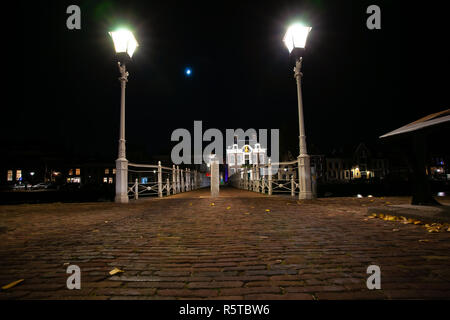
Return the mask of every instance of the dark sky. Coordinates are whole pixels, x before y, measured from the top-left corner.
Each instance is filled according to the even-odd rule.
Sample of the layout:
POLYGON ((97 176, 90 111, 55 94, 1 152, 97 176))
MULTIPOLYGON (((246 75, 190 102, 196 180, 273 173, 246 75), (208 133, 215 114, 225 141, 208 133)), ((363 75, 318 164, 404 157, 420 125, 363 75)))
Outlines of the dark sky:
POLYGON ((280 128, 282 151, 298 152, 298 121, 296 87, 292 71, 293 63, 281 40, 290 22, 300 20, 312 27, 304 57, 303 78, 304 109, 308 144, 322 153, 328 153, 334 146, 353 145, 363 141, 374 141, 379 135, 433 112, 448 108, 448 21, 444 7, 431 2, 302 0, 292 1, 106 1, 40 1, 27 3, 16 9, 18 54, 11 54, 7 62, 14 70, 13 90, 8 90, 9 102, 4 108, 0 142, 7 146, 33 146, 38 148, 60 150, 64 153, 115 159, 117 152, 120 94, 119 76, 112 42, 107 32, 124 23, 133 28, 140 46, 128 67, 130 73, 126 99, 126 137, 129 150, 145 150, 150 155, 169 154, 174 144, 169 138, 175 128, 192 129, 194 120, 203 120, 203 128, 280 128), (366 9, 371 3, 381 6, 382 30, 366 29, 366 9), (67 30, 66 25, 66 7, 74 3, 81 7, 81 30, 67 30), (192 67, 193 75, 189 79, 183 74, 186 66, 192 67))

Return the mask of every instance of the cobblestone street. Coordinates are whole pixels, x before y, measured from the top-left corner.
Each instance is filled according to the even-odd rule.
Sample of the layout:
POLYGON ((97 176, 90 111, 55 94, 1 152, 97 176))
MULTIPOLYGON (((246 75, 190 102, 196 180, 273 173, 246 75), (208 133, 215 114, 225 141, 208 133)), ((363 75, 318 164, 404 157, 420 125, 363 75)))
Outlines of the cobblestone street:
POLYGON ((366 211, 368 206, 409 203, 409 198, 328 198, 302 202, 292 198, 261 195, 257 193, 229 188, 222 190, 220 198, 210 200, 208 188, 159 199, 143 199, 123 205, 113 203, 55 204, 0 206, 0 287, 22 278, 22 283, 9 289, 0 291, 0 299, 192 299, 411 299, 450 298, 450 232, 429 233, 423 226, 368 218, 366 211), (81 269, 81 290, 66 289, 67 265, 77 264, 81 269), (381 267, 381 290, 368 290, 366 286, 367 267, 373 264, 381 267), (111 276, 108 272, 116 267, 125 272, 111 276))

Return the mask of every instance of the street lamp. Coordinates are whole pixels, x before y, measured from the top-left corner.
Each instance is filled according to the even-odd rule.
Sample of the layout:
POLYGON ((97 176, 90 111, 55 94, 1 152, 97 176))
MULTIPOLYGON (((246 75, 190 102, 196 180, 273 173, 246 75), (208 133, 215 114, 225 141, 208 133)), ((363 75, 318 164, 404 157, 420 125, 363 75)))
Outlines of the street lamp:
POLYGON ((122 203, 128 203, 128 162, 126 158, 125 137, 125 89, 129 74, 126 70, 125 61, 129 61, 131 58, 138 45, 138 44, 132 32, 126 29, 119 29, 109 33, 114 43, 115 50, 119 59, 118 66, 121 75, 119 79, 121 83, 121 99, 120 122, 120 130, 118 154, 118 158, 116 161, 116 191, 115 202, 122 203))
POLYGON ((312 27, 307 27, 300 24, 294 24, 288 28, 283 40, 290 53, 294 55, 295 59, 294 76, 296 78, 298 99, 299 123, 299 145, 300 153, 298 157, 299 183, 300 186, 299 199, 312 199, 313 197, 311 179, 310 157, 307 153, 306 138, 305 134, 304 121, 302 96, 301 87, 301 79, 302 75, 301 71, 302 61, 302 56, 308 35, 312 27))

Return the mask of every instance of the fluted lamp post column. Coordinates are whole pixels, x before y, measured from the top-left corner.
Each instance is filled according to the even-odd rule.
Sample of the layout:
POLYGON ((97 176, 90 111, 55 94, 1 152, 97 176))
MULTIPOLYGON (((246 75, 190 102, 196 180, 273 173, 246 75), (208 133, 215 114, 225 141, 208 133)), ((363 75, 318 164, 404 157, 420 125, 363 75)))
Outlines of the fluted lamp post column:
POLYGON ((125 134, 125 89, 129 74, 126 70, 126 62, 131 61, 131 58, 138 44, 131 31, 124 29, 120 29, 109 33, 112 37, 117 55, 119 59, 118 65, 121 76, 119 78, 121 85, 121 98, 120 121, 120 127, 118 153, 118 157, 116 161, 116 189, 115 202, 120 203, 128 203, 128 160, 126 159, 125 134))
POLYGON ((311 29, 311 27, 306 27, 300 24, 295 24, 288 28, 287 32, 283 40, 289 51, 295 58, 294 76, 297 84, 298 107, 299 121, 299 154, 298 159, 299 181, 300 190, 299 195, 299 199, 312 199, 313 197, 311 179, 310 157, 307 153, 306 139, 304 121, 303 106, 301 86, 301 79, 303 75, 301 71, 302 63, 302 55, 304 51, 306 40, 311 29))

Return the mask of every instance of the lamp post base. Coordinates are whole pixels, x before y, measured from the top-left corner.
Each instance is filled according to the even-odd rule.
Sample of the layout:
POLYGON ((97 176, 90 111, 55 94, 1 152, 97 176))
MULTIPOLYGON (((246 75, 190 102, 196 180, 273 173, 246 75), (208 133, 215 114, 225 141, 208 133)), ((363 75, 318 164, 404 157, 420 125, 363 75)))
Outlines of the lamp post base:
POLYGON ((128 193, 128 161, 125 159, 117 159, 116 162, 116 191, 115 202, 118 203, 127 203, 129 202, 128 193))
POLYGON ((310 163, 310 159, 309 155, 300 155, 298 158, 299 181, 300 186, 299 199, 302 200, 309 200, 315 198, 312 191, 311 176, 310 163))

